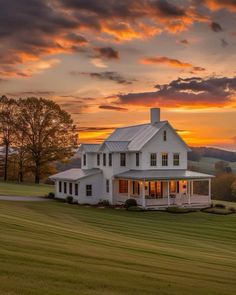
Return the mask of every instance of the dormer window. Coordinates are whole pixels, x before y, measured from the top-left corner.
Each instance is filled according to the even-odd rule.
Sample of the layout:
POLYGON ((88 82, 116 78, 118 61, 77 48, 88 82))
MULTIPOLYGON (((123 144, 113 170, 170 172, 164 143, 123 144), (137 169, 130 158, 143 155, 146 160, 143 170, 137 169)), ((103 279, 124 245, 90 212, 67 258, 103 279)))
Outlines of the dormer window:
POLYGON ((86 154, 83 154, 83 166, 86 166, 86 154))
POLYGON ((103 166, 106 166, 106 153, 103 153, 103 166))
POLYGON ((165 129, 163 132, 163 141, 167 141, 167 131, 165 129))
POLYGON ((126 154, 124 153, 120 153, 120 166, 126 166, 126 154))

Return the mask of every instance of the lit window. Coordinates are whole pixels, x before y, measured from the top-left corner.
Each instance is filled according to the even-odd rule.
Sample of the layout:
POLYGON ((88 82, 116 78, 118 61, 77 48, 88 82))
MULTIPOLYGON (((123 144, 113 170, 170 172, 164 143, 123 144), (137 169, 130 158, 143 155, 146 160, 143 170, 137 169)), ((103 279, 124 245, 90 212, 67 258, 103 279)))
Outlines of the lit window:
POLYGON ((112 153, 109 153, 109 166, 112 166, 112 153))
POLYGON ((174 155, 173 153, 173 165, 175 166, 179 166, 180 160, 180 158, 179 153, 175 153, 174 155))
POLYGON ((168 153, 163 153, 162 156, 162 166, 168 166, 168 153))
POLYGON ((86 196, 92 196, 92 185, 88 184, 90 185, 86 185, 86 196))
POLYGON ((86 154, 83 154, 83 165, 86 166, 86 154))
POLYGON ((106 192, 109 193, 110 189, 110 183, 109 179, 106 179, 106 192))
POLYGON ((104 152, 103 157, 103 166, 106 166, 106 154, 104 152))
POLYGON ((167 131, 165 129, 163 132, 163 141, 167 141, 167 131))
POLYGON ((139 153, 136 153, 136 166, 138 167, 140 164, 139 157, 139 153))
POLYGON ((127 195, 128 191, 128 181, 126 180, 119 180, 119 193, 122 193, 120 194, 126 193, 127 195))
POLYGON ((157 154, 155 153, 151 153, 150 156, 150 166, 156 166, 157 164, 157 154))
POLYGON ((126 154, 124 153, 120 153, 120 166, 126 166, 126 154))
POLYGON ((97 166, 100 166, 100 154, 97 154, 97 166))
POLYGON ((140 185, 138 181, 133 181, 133 195, 139 195, 140 193, 140 185))
POLYGON ((177 182, 175 181, 170 181, 170 193, 176 193, 177 189, 177 182))

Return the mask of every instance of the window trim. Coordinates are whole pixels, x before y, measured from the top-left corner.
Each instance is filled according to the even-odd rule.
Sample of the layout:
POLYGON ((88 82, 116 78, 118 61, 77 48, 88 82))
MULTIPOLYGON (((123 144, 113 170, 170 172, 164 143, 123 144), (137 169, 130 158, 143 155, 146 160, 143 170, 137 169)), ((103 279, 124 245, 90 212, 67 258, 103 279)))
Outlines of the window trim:
POLYGON ((136 167, 139 167, 140 165, 140 153, 136 153, 135 155, 136 159, 135 157, 136 161, 136 167))
POLYGON ((108 161, 109 163, 108 164, 110 168, 112 165, 112 160, 113 156, 112 158, 112 153, 109 153, 108 156, 108 161))
POLYGON ((126 167, 126 153, 120 153, 120 166, 122 167, 126 167))
POLYGON ((169 163, 169 154, 167 153, 162 153, 162 167, 168 167, 169 163), (168 156, 165 158, 163 157, 168 156))
POLYGON ((93 192, 92 188, 92 184, 86 184, 85 191, 86 189, 86 197, 89 197, 93 196, 92 192, 93 192))
POLYGON ((97 157, 97 166, 100 166, 100 154, 98 152, 97 157))
POLYGON ((180 166, 180 153, 173 153, 173 166, 177 167, 180 166), (178 156, 177 160, 175 157, 175 156, 178 156), (176 160, 177 161, 178 164, 176 164, 176 160))
POLYGON ((157 165, 157 153, 150 153, 150 166, 152 167, 156 167, 157 165), (154 158, 151 157, 155 156, 154 157, 154 158))

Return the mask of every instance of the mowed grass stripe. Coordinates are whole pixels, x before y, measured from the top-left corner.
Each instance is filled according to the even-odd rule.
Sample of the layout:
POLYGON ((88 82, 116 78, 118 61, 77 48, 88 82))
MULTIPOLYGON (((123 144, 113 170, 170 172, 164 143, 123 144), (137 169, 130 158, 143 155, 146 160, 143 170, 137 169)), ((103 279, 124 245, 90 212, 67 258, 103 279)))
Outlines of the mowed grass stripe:
POLYGON ((235 290, 236 262, 235 248, 236 242, 235 227, 236 215, 224 216, 218 216, 201 213, 186 214, 175 216, 171 214, 157 212, 143 213, 125 212, 127 211, 88 208, 57 203, 20 203, 0 202, 0 236, 2 244, 0 250, 0 280, 2 292, 6 294, 127 294, 231 294, 235 290))

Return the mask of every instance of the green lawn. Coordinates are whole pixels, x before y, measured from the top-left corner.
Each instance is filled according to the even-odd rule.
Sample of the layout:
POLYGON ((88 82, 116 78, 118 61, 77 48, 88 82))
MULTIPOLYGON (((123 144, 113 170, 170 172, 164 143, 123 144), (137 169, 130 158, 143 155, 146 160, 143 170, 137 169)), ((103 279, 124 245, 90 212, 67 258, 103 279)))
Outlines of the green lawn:
POLYGON ((12 182, 6 182, 8 183, 3 182, 0 182, 0 195, 22 196, 43 196, 48 193, 54 191, 54 186, 50 185, 46 185, 40 184, 41 185, 31 184, 20 184, 12 182))
POLYGON ((56 202, 11 202, 1 201, 0 206, 0 294, 9 295, 101 295, 133 294, 184 295, 204 295, 236 294, 236 214, 224 216, 202 213, 173 214, 162 212, 128 212, 123 210, 101 209, 83 207, 56 202))

